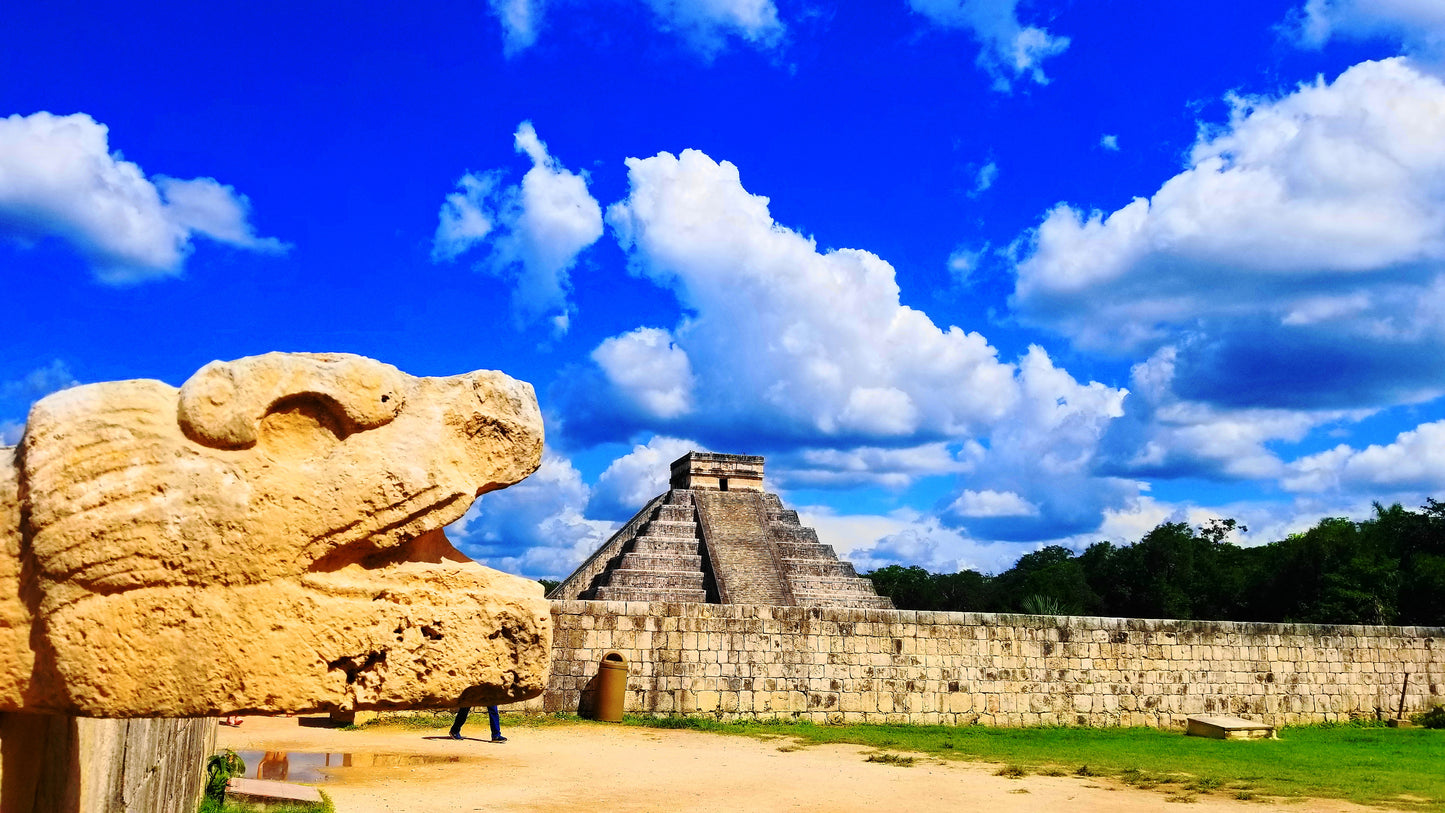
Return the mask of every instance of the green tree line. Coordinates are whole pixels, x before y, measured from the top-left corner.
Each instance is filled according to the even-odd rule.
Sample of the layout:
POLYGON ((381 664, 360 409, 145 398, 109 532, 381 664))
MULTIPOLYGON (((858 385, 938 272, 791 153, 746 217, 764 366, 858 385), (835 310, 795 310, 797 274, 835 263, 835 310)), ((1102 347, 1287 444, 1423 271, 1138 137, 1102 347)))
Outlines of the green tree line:
POLYGON ((1095 543, 1079 554, 1055 545, 1024 555, 1012 568, 992 576, 969 570, 946 574, 895 565, 865 573, 880 594, 889 596, 899 609, 1338 624, 1386 624, 1445 626, 1445 504, 1432 499, 1420 511, 1376 504, 1374 516, 1362 521, 1327 517, 1306 532, 1248 549, 1229 542, 1231 531, 1246 530, 1231 519, 1213 520, 1195 528, 1185 523, 1163 523, 1132 544, 1095 543))

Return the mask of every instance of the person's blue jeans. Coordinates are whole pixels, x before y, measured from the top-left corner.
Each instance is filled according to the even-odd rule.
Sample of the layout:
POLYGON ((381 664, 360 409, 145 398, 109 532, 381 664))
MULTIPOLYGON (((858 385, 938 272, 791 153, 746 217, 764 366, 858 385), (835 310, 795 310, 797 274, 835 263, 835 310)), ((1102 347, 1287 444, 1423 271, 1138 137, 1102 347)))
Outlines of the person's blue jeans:
MULTIPOLYGON (((502 738, 498 706, 488 706, 488 713, 492 739, 496 740, 502 738)), ((470 713, 470 707, 460 707, 450 731, 453 737, 459 736, 461 729, 470 713)))

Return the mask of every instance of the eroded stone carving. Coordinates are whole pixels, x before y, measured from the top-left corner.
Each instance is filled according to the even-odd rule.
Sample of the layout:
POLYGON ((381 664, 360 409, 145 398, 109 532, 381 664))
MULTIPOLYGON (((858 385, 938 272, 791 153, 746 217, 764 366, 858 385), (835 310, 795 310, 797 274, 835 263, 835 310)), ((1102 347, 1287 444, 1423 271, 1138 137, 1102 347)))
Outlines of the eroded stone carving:
POLYGON ((503 703, 537 695, 545 686, 550 640, 550 614, 539 584, 478 566, 454 549, 439 529, 461 516, 476 496, 521 480, 540 464, 543 426, 531 386, 488 370, 447 378, 415 378, 379 362, 348 354, 272 354, 205 366, 178 390, 159 381, 124 381, 82 386, 54 394, 33 405, 20 446, 0 452, 0 708, 108 717, 212 715, 237 711, 324 711, 503 703))

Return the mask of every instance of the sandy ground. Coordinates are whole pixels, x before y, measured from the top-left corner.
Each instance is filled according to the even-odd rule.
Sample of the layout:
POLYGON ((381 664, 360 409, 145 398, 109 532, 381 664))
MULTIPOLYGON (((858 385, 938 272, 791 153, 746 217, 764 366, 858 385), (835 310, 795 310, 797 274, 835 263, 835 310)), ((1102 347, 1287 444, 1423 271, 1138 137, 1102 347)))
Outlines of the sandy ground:
MULTIPOLYGON (((338 813, 476 811, 583 811, 607 813, 698 811, 816 811, 820 813, 877 813, 881 811, 1180 811, 1159 791, 1141 791, 1105 780, 1031 775, 1017 780, 992 775, 998 766, 920 758, 912 768, 865 762, 872 749, 845 745, 810 746, 787 751, 789 740, 761 740, 696 732, 588 725, 507 729, 509 743, 487 743, 484 712, 477 726, 467 725, 465 741, 443 738, 445 732, 379 728, 348 732, 306 725, 302 718, 247 718, 239 728, 221 727, 217 745, 239 751, 329 752, 352 754, 352 767, 330 770, 320 784, 334 799, 338 813)), ((1261 811, 1260 803, 1200 795, 1188 811, 1261 811)), ((1288 811, 1365 811, 1370 809, 1328 800, 1283 804, 1288 811)), ((247 765, 253 778, 258 765, 247 765)))

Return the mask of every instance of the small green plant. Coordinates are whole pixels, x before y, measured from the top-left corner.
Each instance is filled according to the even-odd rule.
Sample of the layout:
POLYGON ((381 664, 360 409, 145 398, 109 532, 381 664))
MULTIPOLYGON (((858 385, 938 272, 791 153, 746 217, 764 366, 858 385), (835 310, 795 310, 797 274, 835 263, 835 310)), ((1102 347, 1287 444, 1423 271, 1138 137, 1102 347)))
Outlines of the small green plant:
POLYGON ((1076 776, 1085 777, 1095 777, 1103 775, 1101 772, 1090 768, 1087 764, 1082 765, 1074 772, 1076 776))
POLYGON ((1057 598, 1040 594, 1032 594, 1027 596, 1020 602, 1025 613, 1033 615, 1058 616, 1064 614, 1061 604, 1057 598))
POLYGON ((995 771, 994 775, 1017 779, 1022 778, 1028 775, 1028 771, 1025 767, 1015 764, 1010 764, 1001 767, 995 771))
POLYGON ((208 758, 206 765, 207 776, 205 790, 205 796, 218 800, 224 798, 227 784, 232 777, 244 775, 246 768, 244 760, 234 751, 230 749, 226 749, 208 758))
POLYGON ((1417 724, 1429 729, 1445 729, 1445 706, 1438 704, 1426 711, 1412 716, 1412 720, 1417 724))
POLYGON ((1068 775, 1065 770, 1057 766, 1047 766, 1038 771, 1039 775, 1051 777, 1060 777, 1068 775))
POLYGON ((900 767, 910 767, 914 765, 916 758, 912 756, 908 756, 890 753, 878 753, 867 756, 866 762, 871 762, 892 765, 900 767))
POLYGON ((1188 790, 1202 793, 1206 793, 1218 789, 1223 785, 1223 781, 1214 777, 1202 777, 1195 780, 1186 786, 1188 790))
POLYGON ((1141 771, 1136 768, 1129 768, 1120 772, 1119 779, 1126 784, 1142 789, 1153 789, 1159 784, 1158 780, 1141 771))

